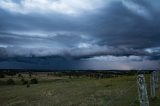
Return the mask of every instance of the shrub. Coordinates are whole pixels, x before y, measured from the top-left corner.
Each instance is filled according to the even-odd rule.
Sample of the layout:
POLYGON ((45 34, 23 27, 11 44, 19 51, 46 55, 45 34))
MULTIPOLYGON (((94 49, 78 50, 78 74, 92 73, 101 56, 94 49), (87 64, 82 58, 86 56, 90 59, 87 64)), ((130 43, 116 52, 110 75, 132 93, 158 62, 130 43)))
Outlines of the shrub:
POLYGON ((14 76, 18 73, 14 72, 12 72, 10 71, 5 73, 9 76, 14 76))
POLYGON ((32 73, 30 71, 29 73, 29 77, 31 78, 32 77, 32 73))
POLYGON ((30 86, 30 82, 28 80, 27 82, 27 88, 31 87, 30 86))
POLYGON ((21 79, 22 84, 25 85, 27 84, 27 80, 23 79, 21 79))
POLYGON ((8 85, 14 85, 15 83, 16 82, 12 79, 9 79, 6 81, 8 85))
POLYGON ((30 83, 33 84, 38 84, 38 80, 36 78, 32 78, 34 79, 31 79, 30 83))
POLYGON ((4 74, 0 74, 0 78, 5 78, 5 75, 4 74))
POLYGON ((18 74, 18 78, 23 78, 22 74, 18 74))

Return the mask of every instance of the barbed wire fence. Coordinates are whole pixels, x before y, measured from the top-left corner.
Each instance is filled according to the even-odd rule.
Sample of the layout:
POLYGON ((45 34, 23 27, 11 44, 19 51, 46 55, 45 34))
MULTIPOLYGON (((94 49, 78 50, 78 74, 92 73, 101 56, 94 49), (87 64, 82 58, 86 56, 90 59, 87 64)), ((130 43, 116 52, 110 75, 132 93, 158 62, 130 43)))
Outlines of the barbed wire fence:
POLYGON ((121 93, 117 96, 116 97, 111 99, 106 105, 109 106, 112 105, 110 104, 114 105, 114 101, 118 100, 119 99, 123 97, 121 96, 125 96, 128 92, 132 91, 132 89, 137 89, 138 96, 136 97, 135 98, 128 106, 135 106, 135 102, 139 101, 139 106, 150 106, 149 98, 155 98, 157 95, 158 88, 159 86, 158 87, 159 73, 160 71, 156 70, 152 71, 150 74, 150 87, 147 87, 146 82, 147 84, 144 73, 140 70, 135 74, 137 77, 137 84, 131 86, 124 91, 126 92, 121 93), (150 95, 147 94, 149 94, 148 90, 149 92, 150 90, 150 95))
MULTIPOLYGON (((111 100, 105 105, 110 106, 110 104, 114 105, 114 101, 118 100, 119 99, 123 96, 124 96, 133 89, 137 89, 137 84, 133 85, 128 88, 126 89, 128 90, 124 90, 126 91, 122 93, 117 96, 116 97, 111 99, 111 100)), ((129 106, 133 106, 135 102, 138 98, 137 96, 136 100, 133 100, 129 105, 129 106)), ((141 70, 137 71, 135 75, 138 75, 140 71, 141 70)))

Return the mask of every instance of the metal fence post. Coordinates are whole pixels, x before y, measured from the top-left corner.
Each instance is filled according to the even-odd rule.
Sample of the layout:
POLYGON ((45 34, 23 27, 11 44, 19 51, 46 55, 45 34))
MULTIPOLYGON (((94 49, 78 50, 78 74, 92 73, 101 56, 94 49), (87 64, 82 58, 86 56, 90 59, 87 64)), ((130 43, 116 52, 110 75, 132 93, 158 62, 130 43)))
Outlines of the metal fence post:
POLYGON ((138 86, 139 96, 140 106, 149 106, 149 102, 147 92, 147 88, 145 82, 145 78, 143 74, 139 74, 138 77, 138 81, 137 79, 138 86))

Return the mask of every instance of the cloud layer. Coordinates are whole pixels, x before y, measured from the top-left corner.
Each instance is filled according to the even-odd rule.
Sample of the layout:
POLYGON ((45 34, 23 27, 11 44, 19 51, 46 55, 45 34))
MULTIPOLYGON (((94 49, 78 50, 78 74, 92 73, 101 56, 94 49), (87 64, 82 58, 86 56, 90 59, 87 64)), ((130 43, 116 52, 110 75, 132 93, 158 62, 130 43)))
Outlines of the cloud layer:
POLYGON ((54 13, 60 13, 70 15, 77 15, 84 12, 93 11, 102 6, 103 6, 103 0, 92 0, 92 2, 90 2, 90 0, 58 0, 19 0, 19 2, 18 3, 13 0, 1 0, 0 2, 1 6, 0 7, 9 11, 12 12, 24 14, 37 13, 42 13, 44 14, 56 12, 54 13))
MULTIPOLYGON (((71 64, 73 60, 79 61, 85 66, 89 60, 96 59, 97 61, 106 62, 105 60, 115 60, 119 63, 123 60, 124 64, 126 64, 126 61, 130 60, 130 62, 149 61, 155 61, 151 62, 156 64, 159 62, 160 52, 160 29, 160 24, 159 26, 160 18, 160 2, 157 0, 155 1, 145 0, 100 0, 36 0, 1 0, 0 3, 0 58, 8 60, 10 58, 23 57, 32 59, 30 58, 52 57, 57 56, 67 60, 69 59, 71 64)), ((136 68, 136 64, 132 68, 136 68)), ((131 68, 129 64, 126 65, 131 68)), ((118 64, 120 66, 123 64, 118 64)), ((140 66, 144 66, 144 64, 140 66)), ((82 65, 79 66, 83 67, 82 65)))

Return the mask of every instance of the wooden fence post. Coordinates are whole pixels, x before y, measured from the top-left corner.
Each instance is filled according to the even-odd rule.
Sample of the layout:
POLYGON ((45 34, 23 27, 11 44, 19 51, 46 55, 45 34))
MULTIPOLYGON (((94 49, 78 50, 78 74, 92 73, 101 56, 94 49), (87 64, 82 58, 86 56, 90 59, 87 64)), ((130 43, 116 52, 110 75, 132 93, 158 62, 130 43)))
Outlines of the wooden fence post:
POLYGON ((151 74, 150 81, 151 95, 152 98, 156 96, 156 89, 155 76, 156 72, 154 70, 151 74))
POLYGON ((153 71, 151 74, 150 82, 151 84, 150 83, 151 87, 150 85, 151 91, 151 97, 154 97, 152 98, 156 97, 157 92, 158 88, 158 71, 153 71))
POLYGON ((159 71, 156 71, 157 75, 156 73, 156 94, 158 90, 159 85, 158 87, 159 75, 159 71))
POLYGON ((138 81, 137 79, 138 86, 139 96, 140 106, 149 106, 149 102, 147 92, 147 88, 145 82, 145 78, 143 74, 139 74, 138 77, 138 81))

